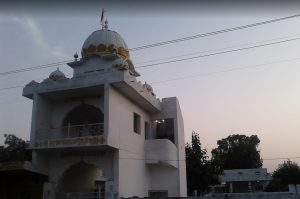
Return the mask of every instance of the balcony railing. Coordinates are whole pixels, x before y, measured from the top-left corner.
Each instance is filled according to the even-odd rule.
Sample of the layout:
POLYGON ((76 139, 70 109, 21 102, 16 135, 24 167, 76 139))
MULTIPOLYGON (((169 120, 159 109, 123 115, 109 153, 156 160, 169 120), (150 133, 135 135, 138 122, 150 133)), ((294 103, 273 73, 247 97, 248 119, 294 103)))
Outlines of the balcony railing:
POLYGON ((38 129, 36 133, 36 140, 50 140, 57 139, 72 138, 81 137, 94 136, 103 135, 104 129, 104 124, 102 123, 91 123, 93 124, 73 125, 64 126, 61 128, 56 128, 42 129, 38 129))
POLYGON ((57 199, 104 199, 104 196, 103 196, 97 192, 76 192, 72 193, 57 193, 56 196, 57 199))

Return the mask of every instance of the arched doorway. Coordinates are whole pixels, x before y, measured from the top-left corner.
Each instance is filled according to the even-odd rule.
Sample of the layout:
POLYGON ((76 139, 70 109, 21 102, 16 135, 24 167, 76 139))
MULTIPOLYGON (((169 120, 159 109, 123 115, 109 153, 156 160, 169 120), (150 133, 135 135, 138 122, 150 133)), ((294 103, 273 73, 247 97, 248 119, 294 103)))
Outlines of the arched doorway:
POLYGON ((69 112, 66 115, 63 121, 63 132, 65 136, 70 137, 90 136, 99 135, 103 134, 104 120, 104 115, 100 109, 94 106, 87 104, 83 103, 78 106, 74 108, 69 112))
POLYGON ((59 181, 57 198, 70 198, 77 199, 77 198, 104 199, 105 187, 105 183, 102 171, 98 168, 92 164, 89 164, 83 161, 82 161, 72 166, 64 172, 60 180, 59 181))

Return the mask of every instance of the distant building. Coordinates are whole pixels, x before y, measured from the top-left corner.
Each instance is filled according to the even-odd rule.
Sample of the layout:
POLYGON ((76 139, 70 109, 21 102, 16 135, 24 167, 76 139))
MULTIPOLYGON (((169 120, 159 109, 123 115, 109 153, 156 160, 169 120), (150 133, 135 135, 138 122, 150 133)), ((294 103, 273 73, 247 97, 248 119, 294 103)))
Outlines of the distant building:
POLYGON ((212 192, 217 193, 240 193, 257 192, 261 192, 264 190, 271 180, 271 177, 266 168, 259 168, 255 169, 242 169, 228 170, 224 170, 222 175, 218 176, 221 183, 221 185, 216 186, 212 187, 212 192))
POLYGON ((32 167, 31 162, 26 161, 24 162, 4 162, 0 163, 0 198, 3 199, 41 199, 43 192, 43 186, 44 182, 48 181, 48 177, 35 171, 32 167))
POLYGON ((44 185, 43 198, 87 198, 116 199, 122 197, 146 197, 156 195, 161 195, 171 197, 186 197, 186 177, 184 133, 183 120, 178 100, 174 97, 158 99, 150 85, 146 83, 143 84, 136 79, 139 75, 130 59, 129 50, 125 42, 117 32, 109 30, 106 22, 102 29, 93 32, 85 41, 83 45, 80 59, 76 53, 73 61, 67 64, 73 69, 73 76, 69 79, 58 69, 51 73, 49 77, 40 83, 33 81, 26 85, 23 91, 23 96, 33 100, 30 145, 33 151, 32 163, 37 171, 47 176, 49 180, 44 185))

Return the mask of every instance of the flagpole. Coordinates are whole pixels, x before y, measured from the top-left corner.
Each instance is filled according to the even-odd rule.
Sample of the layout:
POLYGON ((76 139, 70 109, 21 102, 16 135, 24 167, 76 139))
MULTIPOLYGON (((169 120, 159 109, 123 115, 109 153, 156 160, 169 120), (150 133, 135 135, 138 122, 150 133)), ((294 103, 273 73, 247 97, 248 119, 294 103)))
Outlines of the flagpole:
POLYGON ((103 30, 105 26, 104 19, 104 13, 105 11, 103 7, 102 10, 100 23, 102 27, 103 30))

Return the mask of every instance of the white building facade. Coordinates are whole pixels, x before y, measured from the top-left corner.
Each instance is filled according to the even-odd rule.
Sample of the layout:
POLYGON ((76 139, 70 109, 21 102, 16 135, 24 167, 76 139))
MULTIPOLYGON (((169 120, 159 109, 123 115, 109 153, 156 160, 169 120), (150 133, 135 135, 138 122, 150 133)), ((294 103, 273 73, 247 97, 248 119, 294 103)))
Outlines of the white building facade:
POLYGON ((48 176, 48 182, 44 184, 43 198, 82 198, 87 197, 111 199, 133 197, 147 197, 157 194, 162 194, 169 197, 186 197, 186 180, 185 149, 183 119, 178 101, 175 97, 165 98, 159 100, 155 95, 151 86, 137 81, 139 75, 130 59, 128 48, 125 42, 117 32, 109 30, 106 24, 102 29, 94 32, 86 39, 82 47, 81 58, 74 54, 74 62, 67 63, 73 70, 73 77, 68 78, 58 69, 51 73, 49 77, 40 83, 33 81, 24 87, 22 95, 33 100, 32 118, 30 138, 30 146, 33 151, 32 163, 36 170, 48 176))

